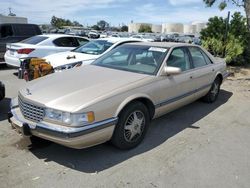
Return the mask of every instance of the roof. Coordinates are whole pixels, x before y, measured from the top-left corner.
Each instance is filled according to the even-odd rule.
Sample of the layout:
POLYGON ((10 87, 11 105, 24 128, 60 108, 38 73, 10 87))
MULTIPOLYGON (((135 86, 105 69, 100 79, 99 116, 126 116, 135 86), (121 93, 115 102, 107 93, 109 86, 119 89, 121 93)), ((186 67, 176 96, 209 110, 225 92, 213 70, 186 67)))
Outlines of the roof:
POLYGON ((169 48, 176 47, 191 46, 196 46, 196 45, 184 43, 167 42, 143 42, 141 43, 131 43, 128 45, 134 45, 147 46, 162 47, 169 48))
POLYGON ((100 38, 96 40, 106 40, 113 43, 125 41, 138 41, 138 42, 143 40, 132 38, 123 38, 113 37, 109 37, 107 38, 100 38))
POLYGON ((43 34, 38 36, 45 36, 51 38, 65 37, 76 37, 83 38, 85 37, 77 36, 70 35, 64 34, 43 34))

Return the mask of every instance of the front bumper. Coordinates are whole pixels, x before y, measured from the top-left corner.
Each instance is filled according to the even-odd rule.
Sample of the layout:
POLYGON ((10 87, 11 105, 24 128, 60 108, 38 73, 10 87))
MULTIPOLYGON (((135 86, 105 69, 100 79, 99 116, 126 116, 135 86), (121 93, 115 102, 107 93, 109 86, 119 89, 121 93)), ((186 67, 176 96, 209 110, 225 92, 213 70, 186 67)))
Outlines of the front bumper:
POLYGON ((115 126, 119 118, 112 118, 108 119, 88 125, 81 127, 68 127, 54 124, 42 121, 43 122, 35 123, 25 119, 22 114, 18 106, 17 108, 12 108, 9 114, 8 118, 13 128, 23 135, 28 136, 33 135, 68 147, 75 148, 79 149, 88 147, 103 143, 111 139, 115 126))

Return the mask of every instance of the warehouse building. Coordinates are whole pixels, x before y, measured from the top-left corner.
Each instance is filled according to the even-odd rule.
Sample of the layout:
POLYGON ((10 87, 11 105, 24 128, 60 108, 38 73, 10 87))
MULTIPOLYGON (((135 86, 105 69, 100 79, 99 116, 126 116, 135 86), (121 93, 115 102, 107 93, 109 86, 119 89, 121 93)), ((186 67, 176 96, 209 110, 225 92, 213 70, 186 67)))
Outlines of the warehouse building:
POLYGON ((27 18, 23 17, 11 16, 5 16, 0 14, 0 24, 7 23, 22 23, 27 24, 28 22, 27 18))

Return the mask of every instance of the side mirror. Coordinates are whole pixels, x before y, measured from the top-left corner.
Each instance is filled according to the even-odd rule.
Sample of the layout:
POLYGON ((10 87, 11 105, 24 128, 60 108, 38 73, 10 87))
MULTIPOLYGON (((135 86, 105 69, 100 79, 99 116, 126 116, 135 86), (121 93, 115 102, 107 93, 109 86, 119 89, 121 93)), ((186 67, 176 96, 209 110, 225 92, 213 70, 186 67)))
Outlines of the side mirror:
POLYGON ((165 66, 161 75, 163 76, 176 75, 181 73, 181 69, 176 67, 166 66, 165 66))

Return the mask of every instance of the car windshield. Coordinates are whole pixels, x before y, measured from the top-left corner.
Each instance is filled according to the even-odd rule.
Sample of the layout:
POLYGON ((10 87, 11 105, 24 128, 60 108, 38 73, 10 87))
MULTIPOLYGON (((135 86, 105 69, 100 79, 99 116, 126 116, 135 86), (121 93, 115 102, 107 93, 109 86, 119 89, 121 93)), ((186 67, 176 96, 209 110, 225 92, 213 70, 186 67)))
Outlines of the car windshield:
POLYGON ((35 36, 28 38, 20 42, 20 43, 29 44, 34 44, 34 45, 39 43, 47 39, 48 39, 48 37, 42 36, 35 36))
POLYGON ((96 41, 91 41, 73 50, 75 52, 89 54, 98 55, 103 53, 113 45, 114 44, 106 40, 94 40, 96 41))
POLYGON ((103 56, 92 63, 94 65, 111 68, 121 70, 139 73, 153 75, 155 75, 158 71, 168 51, 168 48, 150 46, 125 44, 109 52, 103 56))

